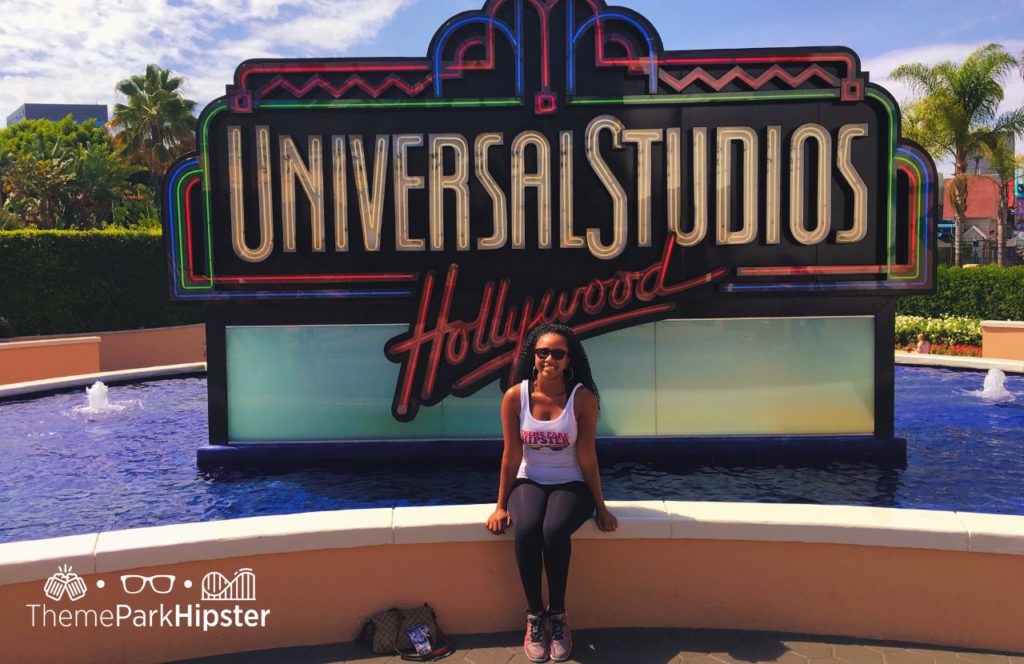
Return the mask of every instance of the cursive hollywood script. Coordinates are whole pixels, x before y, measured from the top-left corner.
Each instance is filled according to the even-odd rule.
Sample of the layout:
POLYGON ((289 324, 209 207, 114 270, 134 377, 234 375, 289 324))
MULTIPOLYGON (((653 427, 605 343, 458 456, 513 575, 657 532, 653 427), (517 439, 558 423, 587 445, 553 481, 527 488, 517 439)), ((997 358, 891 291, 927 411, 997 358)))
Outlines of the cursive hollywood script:
POLYGON ((408 421, 415 417, 420 401, 430 404, 438 402, 451 391, 464 394, 507 369, 510 384, 514 362, 530 329, 542 323, 579 321, 571 326, 577 334, 587 336, 595 330, 629 322, 662 318, 677 305, 669 298, 683 291, 714 281, 727 273, 724 267, 676 284, 666 284, 668 269, 676 243, 670 235, 660 261, 638 271, 619 271, 609 278, 595 279, 559 294, 549 289, 538 298, 527 297, 519 304, 509 304, 510 279, 486 283, 483 288, 477 315, 472 321, 452 320, 450 314, 458 283, 459 266, 450 264, 440 294, 440 306, 435 308, 435 274, 431 272, 425 275, 415 320, 407 333, 389 340, 385 347, 387 358, 402 365, 392 411, 397 420, 408 421), (465 368, 448 387, 438 386, 437 378, 442 362, 453 368, 465 368), (437 308, 434 320, 428 321, 429 312, 437 308))

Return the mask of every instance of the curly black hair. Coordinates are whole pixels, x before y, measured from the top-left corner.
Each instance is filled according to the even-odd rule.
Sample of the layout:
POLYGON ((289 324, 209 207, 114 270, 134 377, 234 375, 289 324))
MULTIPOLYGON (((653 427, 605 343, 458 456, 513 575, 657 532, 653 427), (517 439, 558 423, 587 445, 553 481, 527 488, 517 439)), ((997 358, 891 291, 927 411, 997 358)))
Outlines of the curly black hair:
POLYGON ((534 352, 538 339, 545 334, 556 334, 563 337, 566 341, 569 349, 568 353, 569 361, 567 368, 572 370, 572 379, 566 382, 567 391, 571 391, 577 384, 581 384, 590 390, 594 395, 600 409, 600 395, 592 374, 587 354, 580 340, 576 334, 570 327, 560 324, 549 323, 536 326, 530 332, 524 341, 514 367, 514 385, 524 380, 533 380, 534 352))

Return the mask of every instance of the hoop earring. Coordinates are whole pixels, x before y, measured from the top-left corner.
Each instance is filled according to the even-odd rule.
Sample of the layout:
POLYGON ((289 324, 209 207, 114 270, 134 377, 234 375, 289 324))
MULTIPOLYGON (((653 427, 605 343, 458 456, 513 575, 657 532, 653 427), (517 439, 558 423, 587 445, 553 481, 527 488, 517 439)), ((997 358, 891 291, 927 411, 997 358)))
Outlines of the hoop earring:
POLYGON ((535 365, 532 370, 532 375, 534 380, 538 379, 539 373, 537 369, 535 365))
POLYGON ((570 367, 563 373, 563 377, 566 382, 571 382, 574 378, 574 370, 570 367))

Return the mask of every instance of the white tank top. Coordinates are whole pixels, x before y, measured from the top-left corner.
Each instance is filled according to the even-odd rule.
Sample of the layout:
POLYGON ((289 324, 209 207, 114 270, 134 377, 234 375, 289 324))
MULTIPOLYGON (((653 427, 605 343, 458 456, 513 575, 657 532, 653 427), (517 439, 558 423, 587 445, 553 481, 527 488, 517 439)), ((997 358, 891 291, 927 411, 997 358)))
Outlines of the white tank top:
POLYGON ((554 420, 544 421, 535 419, 531 414, 529 380, 524 380, 520 386, 521 398, 520 433, 523 450, 523 457, 516 478, 526 478, 541 484, 557 484, 574 481, 585 481, 577 460, 576 443, 578 428, 573 408, 575 392, 582 386, 578 383, 569 396, 563 412, 554 420))

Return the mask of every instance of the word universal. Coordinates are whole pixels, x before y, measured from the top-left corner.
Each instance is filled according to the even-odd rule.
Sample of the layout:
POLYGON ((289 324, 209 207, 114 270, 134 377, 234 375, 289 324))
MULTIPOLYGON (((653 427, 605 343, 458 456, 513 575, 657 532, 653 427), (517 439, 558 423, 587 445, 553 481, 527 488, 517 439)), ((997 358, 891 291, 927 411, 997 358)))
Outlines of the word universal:
POLYGON ((514 134, 486 132, 470 137, 457 133, 306 136, 305 158, 295 137, 281 133, 273 146, 271 127, 227 125, 227 162, 232 245, 237 258, 254 264, 266 260, 278 245, 286 253, 298 252, 297 229, 300 197, 305 199, 301 216, 308 219, 312 252, 328 252, 327 223, 333 221, 333 252, 380 252, 385 220, 393 220, 395 252, 421 252, 526 249, 527 224, 536 224, 536 247, 585 250, 598 259, 611 260, 623 253, 631 236, 639 247, 651 247, 654 194, 664 192, 663 210, 668 232, 682 248, 713 241, 716 245, 779 244, 785 230, 796 244, 815 245, 830 239, 837 244, 861 243, 868 233, 868 188, 852 159, 856 140, 869 136, 868 124, 851 122, 831 131, 816 123, 801 124, 785 136, 781 126, 754 127, 630 128, 612 114, 590 119, 583 136, 585 167, 577 167, 574 131, 558 131, 557 146, 541 131, 530 129, 514 134), (574 172, 589 184, 575 193, 608 200, 607 214, 581 220, 587 227, 578 235, 574 217, 574 172), (833 179, 841 183, 851 214, 833 214, 833 179), (246 225, 246 186, 254 182, 258 224, 246 225), (482 192, 490 206, 474 205, 472 213, 490 218, 471 218, 471 188, 482 192), (628 158, 632 164, 630 182, 612 167, 628 158), (684 164, 688 162, 689 203, 683 210, 684 164), (412 195, 424 196, 426 210, 411 204, 412 195), (557 230, 552 220, 556 194, 559 213, 557 230), (709 200, 714 196, 714 220, 709 223, 709 200), (413 232, 422 216, 427 220, 419 234, 413 232), (426 151, 426 159, 412 160, 417 150, 426 151), (656 175, 664 178, 664 187, 652 183, 656 175), (245 173, 246 162, 256 173, 245 173), (664 154, 664 167, 655 159, 664 154))

